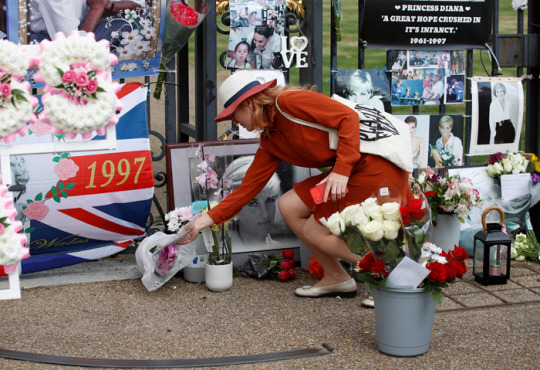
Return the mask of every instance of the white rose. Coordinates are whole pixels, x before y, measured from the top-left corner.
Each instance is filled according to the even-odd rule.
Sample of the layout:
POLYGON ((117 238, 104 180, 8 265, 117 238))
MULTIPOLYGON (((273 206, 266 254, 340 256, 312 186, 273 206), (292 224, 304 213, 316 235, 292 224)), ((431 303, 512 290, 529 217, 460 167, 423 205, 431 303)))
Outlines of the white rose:
POLYGON ((502 163, 504 171, 504 172, 511 173, 512 171, 512 166, 511 162, 508 158, 504 158, 502 159, 502 163))
POLYGON ((339 236, 342 234, 345 229, 345 221, 343 220, 338 212, 336 212, 330 216, 327 222, 327 226, 334 235, 339 236))
POLYGON ((371 221, 366 215, 361 215, 363 216, 358 217, 356 221, 358 222, 354 225, 359 229, 357 230, 361 230, 362 227, 366 225, 371 221))
POLYGON ((385 219, 395 221, 400 220, 400 214, 399 210, 400 208, 400 204, 396 202, 389 202, 382 205, 382 211, 385 219))
POLYGON ((495 177, 496 175, 495 171, 494 166, 493 164, 489 164, 486 169, 487 172, 490 177, 495 177))
POLYGON ((356 209, 361 209, 360 205, 356 204, 356 205, 349 206, 344 209, 340 214, 342 219, 344 220, 346 225, 354 225, 356 224, 355 219, 356 213, 357 215, 356 209))
POLYGON ((382 239, 384 235, 382 228, 382 224, 380 221, 374 220, 365 225, 366 226, 361 227, 361 232, 364 236, 373 241, 378 241, 382 239))
POLYGON ((356 205, 350 206, 345 209, 344 210, 341 214, 342 217, 345 221, 346 225, 350 225, 355 226, 359 225, 361 222, 365 222, 366 219, 369 222, 361 206, 357 204, 356 205))
POLYGON ((396 239, 398 236, 398 232, 401 226, 401 223, 399 222, 394 221, 390 220, 384 220, 382 223, 382 228, 384 236, 386 239, 391 240, 396 239))
POLYGON ((494 163, 493 166, 495 175, 499 175, 503 173, 504 171, 504 169, 502 165, 498 162, 494 163))
POLYGON ((382 207, 378 205, 374 205, 372 206, 366 210, 364 210, 365 214, 373 220, 381 221, 382 222, 384 218, 383 212, 382 211, 382 207))

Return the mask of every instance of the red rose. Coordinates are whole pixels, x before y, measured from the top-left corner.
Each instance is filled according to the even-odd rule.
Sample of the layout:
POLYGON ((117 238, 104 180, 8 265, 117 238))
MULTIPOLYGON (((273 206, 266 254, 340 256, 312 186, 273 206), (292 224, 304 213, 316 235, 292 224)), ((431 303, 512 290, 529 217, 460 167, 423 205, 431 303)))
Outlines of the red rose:
POLYGON ((438 194, 434 191, 428 191, 423 193, 426 197, 430 197, 435 195, 438 194))
POLYGON ((377 274, 384 276, 388 276, 388 274, 386 271, 384 263, 380 260, 376 260, 371 267, 371 271, 372 271, 377 274))
POLYGON ((296 278, 295 270, 293 269, 288 269, 290 270, 286 270, 288 271, 289 279, 291 280, 295 280, 296 278))
POLYGON ((278 277, 280 281, 285 282, 289 280, 289 274, 287 270, 283 270, 279 273, 278 277))
POLYGON ((372 269, 372 267, 375 262, 374 255, 373 257, 372 253, 369 253, 358 263, 360 271, 371 271, 372 269))
POLYGON ((455 278, 457 275, 458 271, 462 271, 461 270, 460 262, 456 260, 451 260, 451 261, 445 264, 446 271, 447 277, 447 281, 452 282, 455 278))
POLYGON ((467 269, 466 264, 462 261, 454 260, 459 263, 456 263, 455 266, 457 270, 456 277, 460 278, 461 279, 467 271, 467 269))
POLYGON ((400 208, 400 212, 402 219, 402 220, 405 225, 409 225, 412 221, 412 218, 410 208, 407 206, 403 206, 401 207, 400 208))
POLYGON ((451 253, 453 257, 454 258, 460 261, 463 261, 469 258, 468 254, 465 249, 459 246, 455 246, 451 253))
POLYGON ((284 270, 293 269, 294 267, 294 260, 290 259, 286 260, 281 262, 281 269, 284 270))
POLYGON ((431 282, 435 282, 442 283, 446 281, 447 277, 446 269, 444 265, 444 264, 438 262, 434 262, 432 263, 427 263, 426 268, 430 270, 430 272, 429 277, 431 282))
POLYGON ((315 257, 311 257, 310 263, 308 269, 312 276, 317 279, 322 279, 324 276, 324 270, 320 264, 316 259, 315 257))
POLYGON ((427 207, 423 207, 424 203, 423 199, 414 199, 408 202, 412 217, 416 220, 421 220, 424 216, 427 209, 427 207))
POLYGON ((282 253, 283 257, 286 259, 294 259, 294 251, 292 250, 284 250, 282 253))

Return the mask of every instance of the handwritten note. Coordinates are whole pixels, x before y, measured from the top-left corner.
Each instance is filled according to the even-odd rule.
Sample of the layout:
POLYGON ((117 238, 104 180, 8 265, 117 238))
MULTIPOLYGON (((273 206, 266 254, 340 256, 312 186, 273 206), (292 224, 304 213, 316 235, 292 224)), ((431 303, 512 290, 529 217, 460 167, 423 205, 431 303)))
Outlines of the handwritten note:
POLYGON ((522 174, 509 174, 501 176, 501 195, 502 199, 506 200, 510 200, 530 193, 530 173, 524 173, 522 174))
POLYGON ((416 288, 428 275, 430 271, 418 263, 407 257, 404 257, 400 263, 395 267, 389 275, 386 283, 386 287, 391 288, 416 288))

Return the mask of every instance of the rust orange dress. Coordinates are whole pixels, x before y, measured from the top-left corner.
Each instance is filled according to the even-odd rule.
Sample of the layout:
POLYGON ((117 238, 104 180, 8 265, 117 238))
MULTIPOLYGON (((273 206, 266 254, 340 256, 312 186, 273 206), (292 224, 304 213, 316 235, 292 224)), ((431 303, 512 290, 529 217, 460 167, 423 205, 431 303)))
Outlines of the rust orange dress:
POLYGON ((411 198, 412 194, 408 182, 409 173, 401 169, 380 156, 360 153, 360 147, 358 113, 323 94, 311 91, 285 91, 278 98, 278 104, 282 111, 293 117, 337 129, 338 139, 337 150, 329 149, 327 132, 314 128, 304 126, 289 120, 274 108, 268 112, 273 119, 274 126, 266 129, 266 133, 261 135, 260 145, 255 157, 240 186, 208 213, 216 223, 220 224, 232 218, 254 197, 262 190, 283 160, 296 166, 312 168, 331 167, 333 172, 349 177, 348 187, 349 191, 344 198, 335 202, 331 200, 318 205, 314 203, 309 190, 329 174, 324 173, 306 179, 294 185, 295 192, 312 211, 316 219, 326 218, 350 205, 360 203, 377 192, 380 187, 389 186, 401 195, 402 200, 411 198))

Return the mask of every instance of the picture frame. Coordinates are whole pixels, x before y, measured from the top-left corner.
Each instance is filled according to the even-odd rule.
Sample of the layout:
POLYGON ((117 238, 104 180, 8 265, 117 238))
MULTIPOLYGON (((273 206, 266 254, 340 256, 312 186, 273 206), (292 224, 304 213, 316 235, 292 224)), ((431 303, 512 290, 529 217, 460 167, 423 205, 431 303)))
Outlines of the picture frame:
MULTIPOLYGON (((104 29, 112 29, 117 25, 123 25, 119 32, 112 32, 111 52, 118 56, 119 62, 112 67, 112 79, 118 79, 152 75, 158 74, 161 55, 161 47, 165 23, 166 0, 139 0, 135 2, 144 2, 146 6, 132 11, 131 15, 120 13, 116 16, 102 19, 104 29), (130 33, 129 40, 133 38, 127 27, 134 31, 139 30, 139 34, 135 37, 138 45, 137 49, 133 47, 128 50, 129 42, 122 34, 130 33)), ((7 38, 11 41, 18 44, 27 45, 27 51, 30 55, 37 53, 33 48, 38 48, 39 38, 35 39, 37 34, 31 32, 30 20, 31 8, 35 2, 30 0, 7 0, 7 38)), ((46 37, 47 31, 40 31, 46 37)), ((29 75, 31 80, 32 71, 29 75)))
MULTIPOLYGON (((274 250, 291 249, 300 247, 300 241, 288 227, 279 213, 278 205, 279 197, 292 188, 294 183, 301 181, 313 174, 318 170, 293 166, 286 162, 282 162, 263 190, 257 195, 232 219, 230 224, 231 236, 236 263, 247 259, 247 253, 274 250), (251 220, 245 221, 248 216, 253 220, 268 212, 272 214, 271 219, 260 221, 251 220), (266 204, 267 208, 263 210, 261 204, 266 204), (264 223, 271 223, 268 228, 264 223)), ((233 193, 241 180, 238 173, 242 176, 251 163, 249 157, 254 156, 259 146, 258 139, 242 139, 229 141, 214 141, 166 144, 166 159, 168 179, 169 210, 190 205, 193 201, 202 200, 199 193, 200 185, 194 181, 198 174, 196 167, 201 161, 195 156, 197 150, 201 144, 205 155, 210 155, 214 157, 212 163, 207 163, 216 171, 218 179, 231 180, 233 184, 231 189, 233 193), (233 175, 234 168, 230 172, 230 168, 238 164, 244 168, 238 167, 237 173, 233 175), (229 173, 230 177, 224 173, 229 173)), ((211 193, 208 198, 212 197, 211 193)))
POLYGON ((520 144, 524 110, 524 95, 522 82, 520 78, 510 77, 472 77, 471 84, 472 108, 470 150, 470 155, 490 155, 497 152, 518 151, 520 144))

